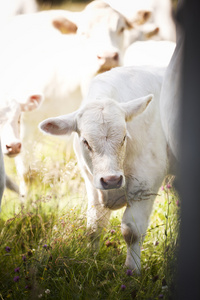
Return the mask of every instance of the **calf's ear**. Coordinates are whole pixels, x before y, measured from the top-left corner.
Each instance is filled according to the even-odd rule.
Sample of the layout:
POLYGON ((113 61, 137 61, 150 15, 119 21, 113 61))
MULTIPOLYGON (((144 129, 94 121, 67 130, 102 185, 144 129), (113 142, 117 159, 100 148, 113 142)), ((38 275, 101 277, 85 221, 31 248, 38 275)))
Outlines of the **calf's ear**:
POLYGON ((26 111, 30 111, 34 110, 39 107, 43 100, 43 95, 41 94, 33 94, 31 95, 27 98, 25 103, 21 103, 20 106, 21 104, 21 109, 24 113, 26 111))
POLYGON ((59 17, 57 18, 52 21, 52 25, 63 34, 74 34, 76 33, 78 28, 76 24, 68 19, 64 17, 59 17))
POLYGON ((39 124, 39 129, 43 132, 47 134, 54 135, 69 135, 73 132, 75 132, 77 131, 76 120, 76 112, 73 113, 53 118, 49 118, 43 121, 39 124))
POLYGON ((134 117, 142 113, 146 108, 153 98, 153 96, 154 95, 150 94, 144 97, 138 98, 125 103, 120 103, 121 108, 125 111, 125 118, 126 122, 131 121, 133 117, 134 117))

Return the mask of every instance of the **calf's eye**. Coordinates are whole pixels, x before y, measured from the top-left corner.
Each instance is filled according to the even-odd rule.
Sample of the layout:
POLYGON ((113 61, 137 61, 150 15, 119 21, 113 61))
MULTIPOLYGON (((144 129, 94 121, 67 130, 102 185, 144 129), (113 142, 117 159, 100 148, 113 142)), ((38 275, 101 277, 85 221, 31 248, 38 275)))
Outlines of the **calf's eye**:
POLYGON ((90 151, 92 151, 92 149, 86 139, 82 138, 84 139, 82 140, 84 144, 88 149, 90 151))

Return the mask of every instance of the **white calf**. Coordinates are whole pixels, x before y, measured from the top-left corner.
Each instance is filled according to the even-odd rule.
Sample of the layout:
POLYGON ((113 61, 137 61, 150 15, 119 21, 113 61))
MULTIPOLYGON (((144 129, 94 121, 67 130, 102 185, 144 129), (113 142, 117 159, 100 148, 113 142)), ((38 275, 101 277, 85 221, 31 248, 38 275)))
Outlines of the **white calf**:
POLYGON ((126 206, 121 226, 123 235, 127 245, 127 251, 126 266, 139 273, 141 268, 140 261, 140 248, 145 235, 154 200, 158 190, 168 170, 168 158, 167 145, 160 121, 159 104, 160 93, 164 70, 160 70, 135 67, 120 67, 97 76, 92 82, 86 99, 80 109, 68 115, 47 119, 40 124, 40 129, 46 133, 56 135, 70 134, 76 132, 74 143, 75 150, 86 185, 88 197, 87 223, 97 246, 101 229, 107 224, 111 211, 126 206))

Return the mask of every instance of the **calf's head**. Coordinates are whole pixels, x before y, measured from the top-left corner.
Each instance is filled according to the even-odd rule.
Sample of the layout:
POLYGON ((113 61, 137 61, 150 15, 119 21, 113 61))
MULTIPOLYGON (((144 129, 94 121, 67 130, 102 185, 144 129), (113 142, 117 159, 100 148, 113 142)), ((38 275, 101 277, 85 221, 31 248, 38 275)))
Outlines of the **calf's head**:
POLYGON ((4 117, 5 121, 1 133, 2 150, 4 154, 10 156, 8 157, 13 157, 20 153, 21 151, 22 146, 19 135, 20 133, 20 120, 21 114, 22 112, 31 111, 37 108, 40 104, 43 98, 42 95, 37 94, 33 94, 29 96, 28 96, 25 101, 21 103, 16 100, 12 100, 8 101, 6 105, 2 108, 2 112, 4 112, 4 117))
POLYGON ((105 190, 122 188, 125 184, 125 179, 123 167, 126 151, 126 146, 128 137, 127 124, 132 118, 143 112, 152 98, 152 94, 144 97, 133 100, 126 103, 117 103, 110 99, 102 99, 88 104, 71 114, 45 120, 39 124, 39 128, 46 133, 54 135, 70 135, 73 131, 77 133, 80 155, 88 171, 92 175, 94 188, 105 190))

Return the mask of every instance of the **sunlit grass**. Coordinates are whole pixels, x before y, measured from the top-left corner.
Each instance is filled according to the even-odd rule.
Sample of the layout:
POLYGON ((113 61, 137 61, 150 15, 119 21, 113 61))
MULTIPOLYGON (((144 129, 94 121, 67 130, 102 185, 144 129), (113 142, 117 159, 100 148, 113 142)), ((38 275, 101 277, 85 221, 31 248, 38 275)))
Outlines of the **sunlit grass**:
MULTIPOLYGON (((39 146, 38 162, 35 166, 34 178, 30 179, 29 195, 25 207, 21 206, 18 196, 11 192, 6 190, 3 200, 0 221, 0 299, 111 299, 169 299, 169 295, 173 291, 174 269, 176 258, 175 254, 178 237, 178 228, 179 222, 178 218, 179 204, 176 196, 171 187, 166 185, 159 191, 159 195, 156 199, 151 220, 142 249, 142 275, 139 277, 127 275, 124 266, 126 254, 126 246, 121 233, 121 220, 123 209, 113 213, 108 226, 101 237, 99 253, 95 253, 88 245, 89 241, 86 226, 87 197, 83 180, 73 153, 66 155, 64 141, 50 140, 46 144, 45 151, 41 152, 39 146)), ((12 159, 6 159, 6 167, 8 174, 17 180, 16 171, 12 159)))

